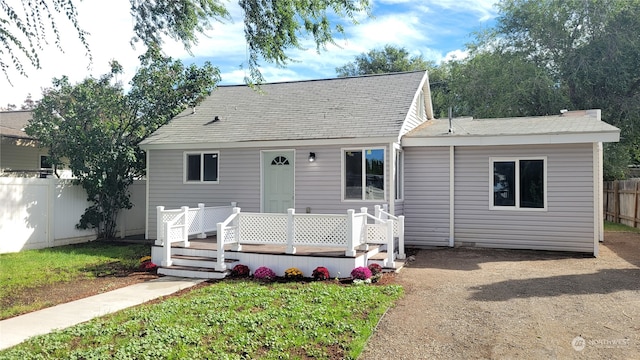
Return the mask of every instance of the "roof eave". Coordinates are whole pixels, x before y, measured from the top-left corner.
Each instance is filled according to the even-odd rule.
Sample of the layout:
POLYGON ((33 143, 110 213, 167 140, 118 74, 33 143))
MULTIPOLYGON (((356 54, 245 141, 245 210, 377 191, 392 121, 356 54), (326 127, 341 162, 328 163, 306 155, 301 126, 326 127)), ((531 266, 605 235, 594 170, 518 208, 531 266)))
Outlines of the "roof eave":
POLYGON ((569 133, 541 134, 505 135, 490 135, 486 136, 472 135, 461 135, 418 137, 404 137, 402 140, 402 147, 449 146, 484 146, 507 145, 527 145, 550 144, 586 143, 603 142, 618 142, 620 138, 620 130, 610 130, 612 131, 569 133))
POLYGON ((246 148, 300 147, 307 146, 325 146, 348 145, 379 144, 386 144, 397 141, 397 136, 387 136, 385 137, 340 138, 330 139, 312 139, 290 140, 260 141, 228 142, 213 142, 191 143, 144 143, 140 144, 140 148, 144 150, 181 150, 204 149, 223 149, 246 148))

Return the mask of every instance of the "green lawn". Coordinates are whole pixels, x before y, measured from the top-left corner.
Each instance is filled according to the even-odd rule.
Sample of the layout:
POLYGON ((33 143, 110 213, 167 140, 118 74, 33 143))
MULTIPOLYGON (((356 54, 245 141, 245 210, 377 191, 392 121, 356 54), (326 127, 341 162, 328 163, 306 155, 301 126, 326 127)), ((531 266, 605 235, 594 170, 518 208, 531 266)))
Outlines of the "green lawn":
POLYGON ((57 332, 34 338, 11 349, 0 352, 0 359, 152 359, 315 359, 356 359, 380 318, 386 310, 403 292, 401 286, 341 285, 333 282, 287 283, 262 284, 254 281, 226 280, 156 303, 135 307, 57 332))
POLYGON ((640 229, 627 226, 622 224, 605 221, 604 226, 604 230, 607 231, 628 232, 633 232, 640 233, 640 229))
POLYGON ((29 250, 16 253, 0 254, 0 304, 5 304, 0 309, 0 319, 41 308, 44 304, 39 304, 6 306, 7 297, 28 289, 44 285, 73 281, 79 278, 93 278, 97 276, 103 276, 122 269, 131 269, 139 266, 140 257, 150 254, 150 245, 124 244, 113 242, 91 242, 87 243, 37 250, 29 250))

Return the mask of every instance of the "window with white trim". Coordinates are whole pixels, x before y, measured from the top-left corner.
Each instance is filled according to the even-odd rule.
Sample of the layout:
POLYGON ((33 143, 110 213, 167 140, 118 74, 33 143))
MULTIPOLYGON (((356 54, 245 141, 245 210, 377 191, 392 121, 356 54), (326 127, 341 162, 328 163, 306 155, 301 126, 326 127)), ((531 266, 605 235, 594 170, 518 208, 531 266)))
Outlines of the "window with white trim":
POLYGON ((361 149, 356 150, 344 150, 344 171, 343 188, 345 200, 385 200, 385 194, 384 188, 385 184, 384 163, 384 149, 361 149))
POLYGON ((404 187, 403 189, 404 183, 403 175, 404 159, 403 152, 399 150, 396 151, 396 166, 395 171, 396 169, 395 180, 395 200, 399 200, 403 199, 404 193, 404 187))
POLYGON ((498 158, 491 158, 491 188, 490 207, 496 209, 546 209, 546 157, 539 158, 522 158, 518 159, 498 158))
POLYGON ((200 183, 204 182, 211 183, 217 183, 219 179, 219 152, 189 152, 185 154, 184 162, 185 172, 185 182, 196 183, 200 183))

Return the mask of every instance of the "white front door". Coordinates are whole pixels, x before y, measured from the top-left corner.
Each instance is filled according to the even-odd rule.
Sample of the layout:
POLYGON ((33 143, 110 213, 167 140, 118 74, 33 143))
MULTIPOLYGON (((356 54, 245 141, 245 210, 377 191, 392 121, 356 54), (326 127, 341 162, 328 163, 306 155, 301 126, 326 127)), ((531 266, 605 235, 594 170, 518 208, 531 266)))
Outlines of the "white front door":
POLYGON ((263 212, 270 213, 286 213, 288 208, 294 208, 294 150, 287 150, 285 151, 267 151, 263 152, 263 186, 262 190, 263 198, 263 212))

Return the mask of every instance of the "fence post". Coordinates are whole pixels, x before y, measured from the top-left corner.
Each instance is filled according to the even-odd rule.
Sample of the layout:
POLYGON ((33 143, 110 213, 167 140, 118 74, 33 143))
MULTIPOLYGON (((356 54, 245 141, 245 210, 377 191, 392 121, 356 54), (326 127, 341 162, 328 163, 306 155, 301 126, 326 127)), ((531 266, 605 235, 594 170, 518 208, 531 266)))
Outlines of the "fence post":
POLYGON ((171 244, 169 240, 169 236, 170 232, 169 222, 165 222, 167 223, 164 223, 164 230, 165 234, 163 243, 164 257, 162 262, 162 266, 164 267, 168 267, 172 265, 171 254, 171 244))
POLYGON ((404 222, 405 218, 404 215, 400 215, 399 217, 398 215, 398 237, 399 241, 398 248, 398 254, 397 258, 400 259, 405 259, 406 255, 404 245, 404 222))
POLYGON ((200 228, 200 233, 197 237, 201 239, 205 239, 207 236, 205 232, 205 216, 204 218, 205 210, 205 204, 203 203, 198 203, 198 212, 200 228))
POLYGON ((183 222, 182 234, 183 244, 184 247, 189 247, 189 240, 188 238, 189 234, 189 230, 188 215, 189 207, 187 206, 182 206, 181 209, 182 210, 183 222))
POLYGON ((167 236, 163 236, 163 232, 164 228, 163 229, 162 213, 166 207, 162 206, 158 206, 156 207, 157 211, 157 228, 156 241, 156 245, 162 245, 164 244, 164 240, 167 236))
POLYGON ((355 257, 356 253, 354 243, 355 243, 356 233, 354 223, 354 218, 355 212, 352 208, 347 211, 347 249, 345 252, 345 256, 350 257, 355 257))
POLYGON ((635 182, 634 204, 633 223, 633 227, 636 228, 638 224, 638 201, 639 189, 640 182, 635 182))
POLYGON ((217 223, 217 236, 216 247, 217 253, 216 255, 217 259, 215 267, 215 270, 221 272, 226 270, 225 258, 224 253, 224 248, 225 230, 222 222, 217 223))
POLYGON ((394 220, 390 219, 388 220, 387 221, 387 267, 395 268, 394 259, 394 230, 393 232, 394 224, 394 220))
POLYGON ((619 182, 616 180, 613 185, 614 185, 614 222, 619 223, 620 221, 619 212, 620 214, 619 187, 619 182))
POLYGON ((296 254, 296 249, 294 245, 295 237, 294 219, 295 209, 291 208, 287 210, 288 215, 287 218, 287 243, 286 254, 296 254))

